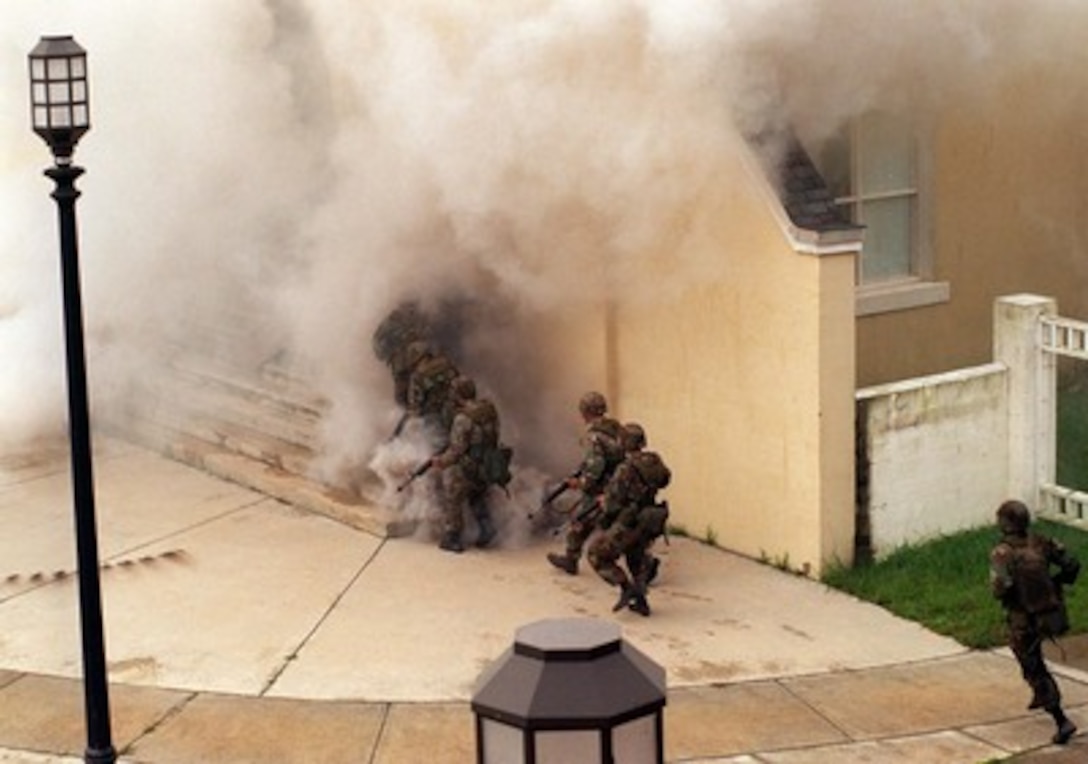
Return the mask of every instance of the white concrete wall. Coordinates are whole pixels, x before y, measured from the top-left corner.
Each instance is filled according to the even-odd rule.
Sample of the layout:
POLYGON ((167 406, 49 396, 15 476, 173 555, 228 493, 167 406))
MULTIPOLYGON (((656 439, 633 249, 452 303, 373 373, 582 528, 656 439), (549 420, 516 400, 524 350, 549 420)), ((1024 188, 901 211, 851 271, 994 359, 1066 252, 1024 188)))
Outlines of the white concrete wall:
POLYGON ((1008 372, 1004 364, 991 364, 859 390, 856 397, 866 415, 865 449, 869 462, 869 507, 871 547, 876 557, 882 557, 900 545, 992 522, 994 509, 1005 499, 1009 484, 1008 372))

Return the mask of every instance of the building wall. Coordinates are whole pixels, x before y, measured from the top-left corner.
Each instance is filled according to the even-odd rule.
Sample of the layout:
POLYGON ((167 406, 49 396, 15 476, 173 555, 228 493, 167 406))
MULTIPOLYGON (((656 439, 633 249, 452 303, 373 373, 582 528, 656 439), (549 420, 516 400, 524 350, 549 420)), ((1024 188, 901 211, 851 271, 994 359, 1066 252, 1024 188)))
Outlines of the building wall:
POLYGON ((692 285, 666 304, 620 303, 613 305, 611 322, 616 413, 623 419, 636 419, 646 427, 651 448, 659 451, 674 470, 673 484, 666 490, 674 521, 695 537, 710 538, 726 548, 816 574, 833 558, 849 560, 852 554, 854 502, 854 431, 853 254, 816 256, 796 253, 747 167, 739 162, 731 195, 729 221, 713 238, 717 249, 706 256, 728 259, 727 276, 710 283, 692 285))
POLYGON ((945 304, 858 319, 858 386, 871 385, 988 362, 991 348, 991 305, 999 295, 1029 291, 1054 296, 1069 317, 1088 317, 1088 134, 1083 127, 1088 121, 1088 98, 1084 98, 1083 62, 1068 62, 1059 70, 1024 71, 993 94, 979 96, 942 115, 933 126, 930 143, 932 176, 930 188, 931 230, 936 279, 950 282, 952 299, 945 304))

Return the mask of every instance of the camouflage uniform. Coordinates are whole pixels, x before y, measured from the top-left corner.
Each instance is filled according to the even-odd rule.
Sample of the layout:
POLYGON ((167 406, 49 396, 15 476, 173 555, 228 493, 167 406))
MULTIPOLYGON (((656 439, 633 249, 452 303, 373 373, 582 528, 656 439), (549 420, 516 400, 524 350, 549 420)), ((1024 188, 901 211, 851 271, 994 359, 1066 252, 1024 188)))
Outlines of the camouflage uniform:
POLYGON ((631 452, 615 472, 604 494, 600 525, 604 532, 593 541, 587 555, 592 566, 605 581, 620 588, 621 594, 614 611, 626 606, 647 617, 650 612, 646 597, 646 589, 650 568, 646 557, 653 535, 647 533, 643 517, 657 508, 656 496, 658 488, 668 483, 669 472, 656 453, 638 449, 631 452), (656 481, 647 478, 650 465, 662 478, 656 481), (617 562, 621 556, 625 556, 630 577, 617 562))
POLYGON ((442 549, 455 552, 463 551, 464 510, 471 511, 479 527, 477 546, 486 548, 494 538, 495 531, 487 501, 487 493, 491 483, 485 468, 485 458, 499 447, 499 425, 497 411, 490 400, 475 398, 475 386, 468 378, 460 377, 454 383, 455 412, 449 434, 448 445, 442 453, 434 458, 434 464, 442 469, 442 549))
POLYGON ((613 473, 623 458, 622 439, 622 427, 618 421, 606 415, 607 405, 600 393, 588 393, 581 399, 580 410, 586 423, 586 429, 582 439, 584 449, 583 458, 575 478, 569 479, 572 485, 581 491, 582 495, 572 514, 565 540, 565 555, 549 553, 547 557, 552 564, 570 574, 576 574, 579 560, 586 541, 597 527, 603 493, 613 473))
POLYGON ((1002 539, 990 552, 990 580, 992 593, 1001 603, 1005 611, 1009 645, 1020 666, 1022 676, 1034 693, 1028 709, 1043 708, 1054 718, 1057 729, 1052 741, 1063 745, 1077 729, 1065 715, 1061 706, 1061 693, 1044 660, 1042 645, 1045 634, 1040 631, 1037 616, 1029 612, 1016 576, 1015 561, 1018 551, 1030 546, 1039 551, 1048 564, 1057 566, 1062 570, 1054 579, 1059 583, 1072 583, 1080 566, 1066 551, 1060 542, 1038 534, 1029 534, 1030 513, 1020 501, 1007 501, 998 509, 997 518, 1003 534, 1002 539))

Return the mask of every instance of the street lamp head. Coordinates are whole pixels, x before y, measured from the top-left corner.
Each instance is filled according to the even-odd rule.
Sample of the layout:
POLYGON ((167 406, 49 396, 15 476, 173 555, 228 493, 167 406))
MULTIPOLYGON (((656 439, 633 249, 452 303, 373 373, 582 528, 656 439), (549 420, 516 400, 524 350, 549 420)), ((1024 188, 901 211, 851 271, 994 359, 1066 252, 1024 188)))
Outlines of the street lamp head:
POLYGON ((50 146, 58 164, 68 164, 78 141, 89 128, 89 96, 87 79, 86 52, 71 36, 44 36, 28 55, 31 91, 31 110, 33 130, 50 146))

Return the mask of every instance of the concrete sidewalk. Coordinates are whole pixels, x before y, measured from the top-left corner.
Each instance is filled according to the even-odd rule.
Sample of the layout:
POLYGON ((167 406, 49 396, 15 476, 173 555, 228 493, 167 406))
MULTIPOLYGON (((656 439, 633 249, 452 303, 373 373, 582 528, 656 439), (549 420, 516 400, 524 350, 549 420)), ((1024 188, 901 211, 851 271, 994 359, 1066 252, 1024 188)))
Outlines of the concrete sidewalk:
MULTIPOLYGON (((96 443, 96 491, 114 742, 124 762, 466 762, 475 760, 470 700, 477 677, 511 644, 518 627, 540 619, 576 616, 616 620, 628 641, 666 668, 669 692, 664 721, 668 762, 978 762, 1036 749, 1050 737, 1050 719, 1023 709, 1028 693, 1006 652, 974 652, 873 606, 813 582, 684 538, 662 547, 663 573, 651 596, 652 618, 610 613, 615 593, 588 570, 573 578, 548 567, 543 554, 559 544, 544 538, 456 556, 438 551, 428 538, 388 538, 342 521, 340 507, 322 513, 305 485, 276 493, 310 497, 292 504, 122 442, 96 443)), ((71 499, 65 454, 39 454, 0 461, 0 762, 79 761, 84 743, 71 499)), ((1073 720, 1088 731, 1088 676, 1068 669, 1061 680, 1073 720)), ((1034 754, 1056 764, 1056 753, 1088 759, 1088 739, 1079 737, 1064 751, 1048 746, 1034 754)))

